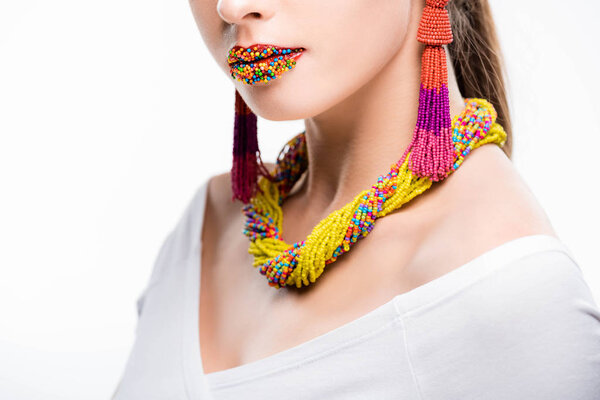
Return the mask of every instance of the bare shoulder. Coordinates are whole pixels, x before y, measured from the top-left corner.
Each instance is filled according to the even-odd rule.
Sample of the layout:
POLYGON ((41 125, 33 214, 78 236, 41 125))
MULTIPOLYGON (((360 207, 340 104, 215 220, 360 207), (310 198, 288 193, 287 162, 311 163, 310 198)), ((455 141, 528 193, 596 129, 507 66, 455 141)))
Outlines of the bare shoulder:
MULTIPOLYGON (((228 226, 233 222, 234 218, 238 218, 243 204, 237 199, 234 200, 231 185, 230 171, 226 171, 212 176, 209 180, 207 191, 207 219, 205 226, 211 230, 215 234, 221 231, 226 231, 228 226)), ((220 235, 212 235, 216 237, 220 235)))
POLYGON ((447 188, 451 193, 449 203, 448 224, 461 224, 461 231, 470 236, 489 237, 492 242, 501 242, 522 236, 536 234, 556 235, 545 211, 512 162, 497 144, 486 144, 471 152, 456 172, 449 179, 447 188))
POLYGON ((239 235, 244 226, 243 203, 237 199, 233 199, 233 193, 231 185, 231 175, 229 170, 209 177, 207 186, 205 216, 202 229, 202 239, 203 245, 202 259, 203 271, 210 271, 215 274, 219 269, 219 265, 228 265, 232 263, 238 263, 239 257, 247 255, 247 241, 244 235, 239 235))
MULTIPOLYGON (((213 176, 209 179, 207 197, 207 208, 219 223, 221 225, 228 225, 228 222, 232 222, 234 218, 239 218, 240 212, 243 205, 239 200, 233 200, 233 194, 231 184, 231 172, 227 171, 213 176)), ((264 162, 264 165, 271 171, 275 165, 274 163, 264 162)))
POLYGON ((458 169, 440 183, 435 183, 430 197, 428 207, 436 210, 421 244, 418 258, 420 266, 433 264, 444 265, 449 268, 461 265, 485 252, 511 240, 530 235, 541 234, 557 236, 547 215, 535 196, 516 169, 512 162, 498 145, 492 143, 483 145, 470 153, 458 169), (431 248, 439 250, 432 252, 431 248))

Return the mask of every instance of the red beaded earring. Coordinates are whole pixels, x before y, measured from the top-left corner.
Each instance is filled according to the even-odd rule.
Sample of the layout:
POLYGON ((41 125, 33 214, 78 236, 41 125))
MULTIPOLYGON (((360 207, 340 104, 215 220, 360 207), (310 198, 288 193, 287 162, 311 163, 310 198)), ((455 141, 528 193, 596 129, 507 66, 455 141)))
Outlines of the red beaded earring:
POLYGON ((238 199, 247 204, 255 194, 257 189, 260 190, 257 186, 258 174, 269 177, 271 177, 260 156, 260 151, 258 146, 257 131, 257 117, 247 105, 239 93, 236 88, 235 93, 235 110, 232 169, 231 168, 232 200, 238 199))

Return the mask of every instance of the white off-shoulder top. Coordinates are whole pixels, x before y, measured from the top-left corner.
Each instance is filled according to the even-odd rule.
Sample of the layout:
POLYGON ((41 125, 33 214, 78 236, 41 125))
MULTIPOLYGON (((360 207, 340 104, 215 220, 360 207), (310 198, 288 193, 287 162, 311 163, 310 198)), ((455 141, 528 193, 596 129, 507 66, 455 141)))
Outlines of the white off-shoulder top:
POLYGON ((400 294, 363 316, 301 344, 262 359, 230 369, 204 374, 200 352, 198 323, 201 237, 208 183, 207 179, 199 188, 177 225, 166 238, 157 257, 147 286, 138 299, 138 317, 135 341, 113 400, 183 400, 300 399, 355 400, 359 399, 478 400, 554 399, 600 400, 600 311, 576 261, 567 247, 556 237, 540 234, 520 237, 489 250, 454 270, 417 288, 400 294))

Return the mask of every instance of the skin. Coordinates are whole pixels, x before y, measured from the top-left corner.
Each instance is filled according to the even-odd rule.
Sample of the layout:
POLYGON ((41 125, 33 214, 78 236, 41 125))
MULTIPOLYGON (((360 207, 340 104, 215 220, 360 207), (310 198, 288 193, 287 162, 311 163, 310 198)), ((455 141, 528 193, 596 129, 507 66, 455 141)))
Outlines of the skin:
MULTIPOLYGON (((544 211, 502 150, 495 144, 487 144, 471 152, 460 168, 439 184, 376 223, 376 229, 354 246, 349 257, 342 257, 329 266, 317 282, 306 288, 269 289, 265 278, 252 268, 247 237, 240 234, 244 222, 240 202, 231 202, 229 172, 211 177, 203 233, 202 274, 199 327, 204 369, 208 373, 244 364, 278 353, 352 321, 402 293, 440 277, 486 251, 515 238, 533 234, 556 235, 544 211)), ((272 82, 250 86, 232 79, 233 84, 256 115, 273 121, 304 119, 310 167, 292 190, 293 195, 284 203, 283 239, 289 244, 305 238, 318 222, 353 199, 358 192, 371 186, 400 157, 411 140, 416 123, 422 46, 415 37, 425 0, 379 0, 374 8, 372 0, 190 0, 191 9, 204 42, 220 67, 229 76, 227 53, 232 46, 260 43, 307 48, 295 68, 272 82)), ((447 52, 451 116, 458 114, 465 108, 447 52)))

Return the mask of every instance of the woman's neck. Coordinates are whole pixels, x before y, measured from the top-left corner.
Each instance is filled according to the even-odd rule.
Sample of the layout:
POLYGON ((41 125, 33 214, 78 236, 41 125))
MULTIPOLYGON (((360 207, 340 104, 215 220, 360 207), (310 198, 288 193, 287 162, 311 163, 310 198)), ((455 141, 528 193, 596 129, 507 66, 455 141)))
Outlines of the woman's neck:
MULTIPOLYGON (((361 191, 369 188, 376 182, 377 177, 388 172, 393 164, 398 161, 411 141, 416 123, 420 83, 420 59, 423 46, 415 40, 400 50, 397 54, 372 80, 341 103, 321 114, 305 120, 309 168, 293 190, 295 197, 305 205, 306 209, 317 210, 326 215, 348 203, 361 191)), ((459 91, 451 64, 448 57, 448 78, 451 116, 458 114, 464 109, 463 99, 459 91)))

